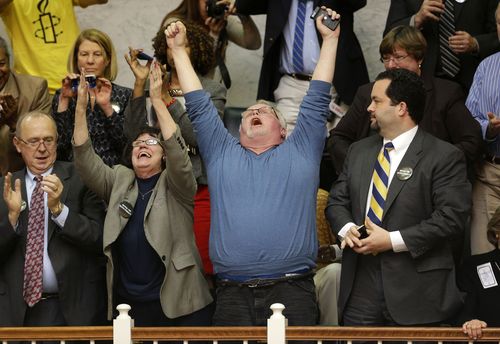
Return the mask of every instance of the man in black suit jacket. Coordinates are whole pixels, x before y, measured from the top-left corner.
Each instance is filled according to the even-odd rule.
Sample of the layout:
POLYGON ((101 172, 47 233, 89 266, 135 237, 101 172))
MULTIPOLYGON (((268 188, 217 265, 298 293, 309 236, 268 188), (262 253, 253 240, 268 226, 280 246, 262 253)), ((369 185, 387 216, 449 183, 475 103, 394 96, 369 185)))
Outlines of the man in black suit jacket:
MULTIPOLYGON (((481 154, 482 144, 481 129, 465 105, 465 95, 458 83, 428 75, 422 75, 420 67, 424 55, 426 51, 426 42, 419 30, 415 28, 406 26, 401 26, 391 30, 384 38, 380 45, 381 59, 389 59, 389 64, 384 65, 386 69, 395 68, 404 68, 421 75, 424 83, 425 93, 425 105, 423 117, 418 126, 440 139, 451 143, 464 152, 470 171, 474 169, 474 163, 481 154), (396 64, 390 60, 395 54, 395 49, 399 51, 405 58, 396 64)), ((371 102, 370 96, 374 83, 369 83, 360 87, 357 92, 353 103, 346 114, 332 131, 328 141, 327 147, 333 162, 337 176, 341 171, 350 145, 355 142, 377 132, 370 127, 370 114, 367 109, 371 102)))
POLYGON ((15 147, 22 156, 27 168, 13 174, 9 173, 1 180, 2 198, 0 205, 0 326, 50 326, 73 325, 99 325, 105 320, 106 312, 104 261, 101 257, 102 247, 102 231, 104 211, 101 201, 83 185, 72 164, 56 161, 57 141, 57 130, 54 120, 47 114, 40 112, 31 112, 24 115, 19 119, 14 140, 15 147), (24 267, 27 244, 28 219, 30 211, 30 199, 35 187, 34 176, 42 176, 41 187, 44 199, 44 227, 43 286, 41 298, 32 306, 28 306, 23 295, 24 267))
POLYGON ((351 145, 343 171, 330 193, 326 214, 335 232, 342 238, 343 256, 339 302, 339 312, 344 325, 369 325, 374 326, 395 325, 427 325, 444 323, 460 308, 460 298, 455 282, 454 262, 452 257, 451 238, 462 235, 464 224, 470 212, 471 186, 467 180, 465 160, 461 151, 451 145, 432 136, 418 127, 423 111, 422 99, 425 91, 421 79, 415 74, 404 69, 396 69, 383 72, 377 78, 371 94, 370 115, 380 128, 380 136, 372 136, 351 145), (388 154, 391 160, 387 195, 379 226, 371 215, 367 215, 372 195, 372 178, 375 162, 383 144, 390 142, 395 146, 388 154), (368 236, 362 240, 357 226, 365 223, 368 236))
MULTIPOLYGON (((324 6, 332 9, 341 15, 341 29, 333 85, 340 96, 340 100, 347 104, 351 104, 355 93, 359 86, 369 81, 368 73, 361 48, 353 29, 353 13, 366 5, 366 0, 343 1, 335 0, 314 0, 314 6, 324 6)), ((266 27, 264 42, 263 60, 258 89, 257 99, 264 99, 274 101, 273 91, 277 88, 282 75, 279 70, 280 64, 280 52, 284 39, 283 30, 287 22, 292 0, 236 0, 236 6, 238 13, 247 14, 267 14, 266 27)), ((321 42, 319 33, 317 33, 318 41, 321 42)))
MULTIPOLYGON (((484 58, 500 50, 500 45, 496 33, 495 10, 499 0, 461 1, 453 0, 454 4, 455 34, 450 40, 450 46, 460 59, 460 70, 453 80, 461 84, 468 94, 476 68, 484 58)), ((424 74, 442 76, 439 72, 440 68, 439 37, 439 19, 444 9, 442 0, 391 0, 384 35, 393 28, 399 25, 409 25, 414 26, 421 30, 428 43, 428 49, 424 59, 423 66, 424 74)))

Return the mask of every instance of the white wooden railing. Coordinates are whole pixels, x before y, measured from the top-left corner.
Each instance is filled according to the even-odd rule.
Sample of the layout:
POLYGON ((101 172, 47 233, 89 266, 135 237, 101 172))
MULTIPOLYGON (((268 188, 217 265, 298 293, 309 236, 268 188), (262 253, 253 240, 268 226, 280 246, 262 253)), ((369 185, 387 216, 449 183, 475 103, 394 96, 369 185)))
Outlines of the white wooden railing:
MULTIPOLYGON (((128 315, 129 305, 118 305, 119 315, 113 322, 113 326, 85 327, 0 327, 0 343, 5 344, 15 341, 29 341, 33 344, 38 341, 59 341, 63 344, 67 341, 85 341, 93 344, 97 341, 114 341, 114 344, 129 344, 144 341, 151 341, 155 343, 159 341, 181 341, 185 344, 189 341, 211 341, 215 344, 221 344, 225 341, 240 341, 245 344, 251 341, 266 342, 270 344, 284 344, 289 340, 314 341, 320 344, 324 341, 344 340, 349 344, 359 341, 376 341, 380 344, 384 341, 405 341, 410 344, 415 341, 432 341, 441 344, 445 342, 456 342, 473 343, 462 332, 461 328, 453 327, 340 327, 317 326, 303 327, 286 325, 286 319, 282 316, 283 305, 275 303, 272 307, 273 315, 269 318, 267 327, 133 327, 133 320, 128 315)), ((486 328, 480 341, 500 343, 500 328, 486 328)))

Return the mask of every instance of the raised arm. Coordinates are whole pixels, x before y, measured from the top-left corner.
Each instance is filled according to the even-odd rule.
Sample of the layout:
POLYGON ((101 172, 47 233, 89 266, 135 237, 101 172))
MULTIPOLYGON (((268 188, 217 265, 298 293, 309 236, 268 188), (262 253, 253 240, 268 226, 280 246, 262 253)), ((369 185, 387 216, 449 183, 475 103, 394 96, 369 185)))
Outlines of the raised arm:
POLYGON ((158 121, 162 134, 164 140, 170 139, 175 132, 177 128, 176 124, 170 114, 165 104, 162 99, 161 95, 162 85, 162 76, 160 64, 155 60, 152 65, 150 72, 150 99, 158 119, 158 121))
POLYGON ((83 69, 80 75, 80 80, 77 93, 78 94, 75 112, 75 121, 73 137, 74 142, 76 146, 82 145, 84 143, 88 140, 89 136, 88 126, 86 116, 86 112, 88 101, 88 87, 87 82, 85 79, 85 73, 83 69))
MULTIPOLYGON (((326 16, 318 16, 316 19, 316 26, 322 38, 322 44, 319 57, 318 62, 312 76, 312 80, 321 80, 330 83, 333 79, 339 35, 340 35, 340 25, 333 31, 323 24, 323 20, 326 16)), ((330 9, 323 7, 321 8, 325 9, 330 17, 335 20, 340 20, 340 15, 330 9)))
POLYGON ((165 30, 166 39, 169 49, 171 49, 174 61, 182 90, 184 94, 197 90, 202 90, 202 85, 193 67, 186 49, 187 45, 186 28, 182 22, 176 21, 178 22, 171 23, 165 30))

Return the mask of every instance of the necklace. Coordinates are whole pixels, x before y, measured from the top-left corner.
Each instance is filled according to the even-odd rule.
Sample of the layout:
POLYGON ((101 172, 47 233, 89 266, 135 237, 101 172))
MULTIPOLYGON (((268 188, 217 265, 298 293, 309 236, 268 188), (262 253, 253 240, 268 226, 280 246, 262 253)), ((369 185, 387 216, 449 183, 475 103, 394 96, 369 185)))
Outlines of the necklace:
POLYGON ((183 91, 180 89, 171 88, 173 89, 169 89, 168 92, 171 97, 179 97, 183 96, 183 91))
POLYGON ((142 193, 139 191, 138 190, 140 197, 141 195, 141 199, 144 200, 145 200, 145 197, 149 194, 155 189, 153 188, 148 191, 144 193, 142 193))

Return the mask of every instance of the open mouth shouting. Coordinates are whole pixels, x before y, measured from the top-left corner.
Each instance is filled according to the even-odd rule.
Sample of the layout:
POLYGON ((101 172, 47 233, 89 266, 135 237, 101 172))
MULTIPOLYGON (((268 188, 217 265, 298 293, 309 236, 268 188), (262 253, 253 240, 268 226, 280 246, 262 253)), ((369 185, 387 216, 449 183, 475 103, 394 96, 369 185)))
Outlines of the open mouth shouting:
POLYGON ((145 150, 143 150, 139 152, 137 156, 138 159, 145 158, 151 158, 152 156, 153 155, 149 152, 145 150))
POLYGON ((256 116, 251 119, 251 125, 254 126, 261 126, 262 124, 262 122, 260 118, 256 116))

